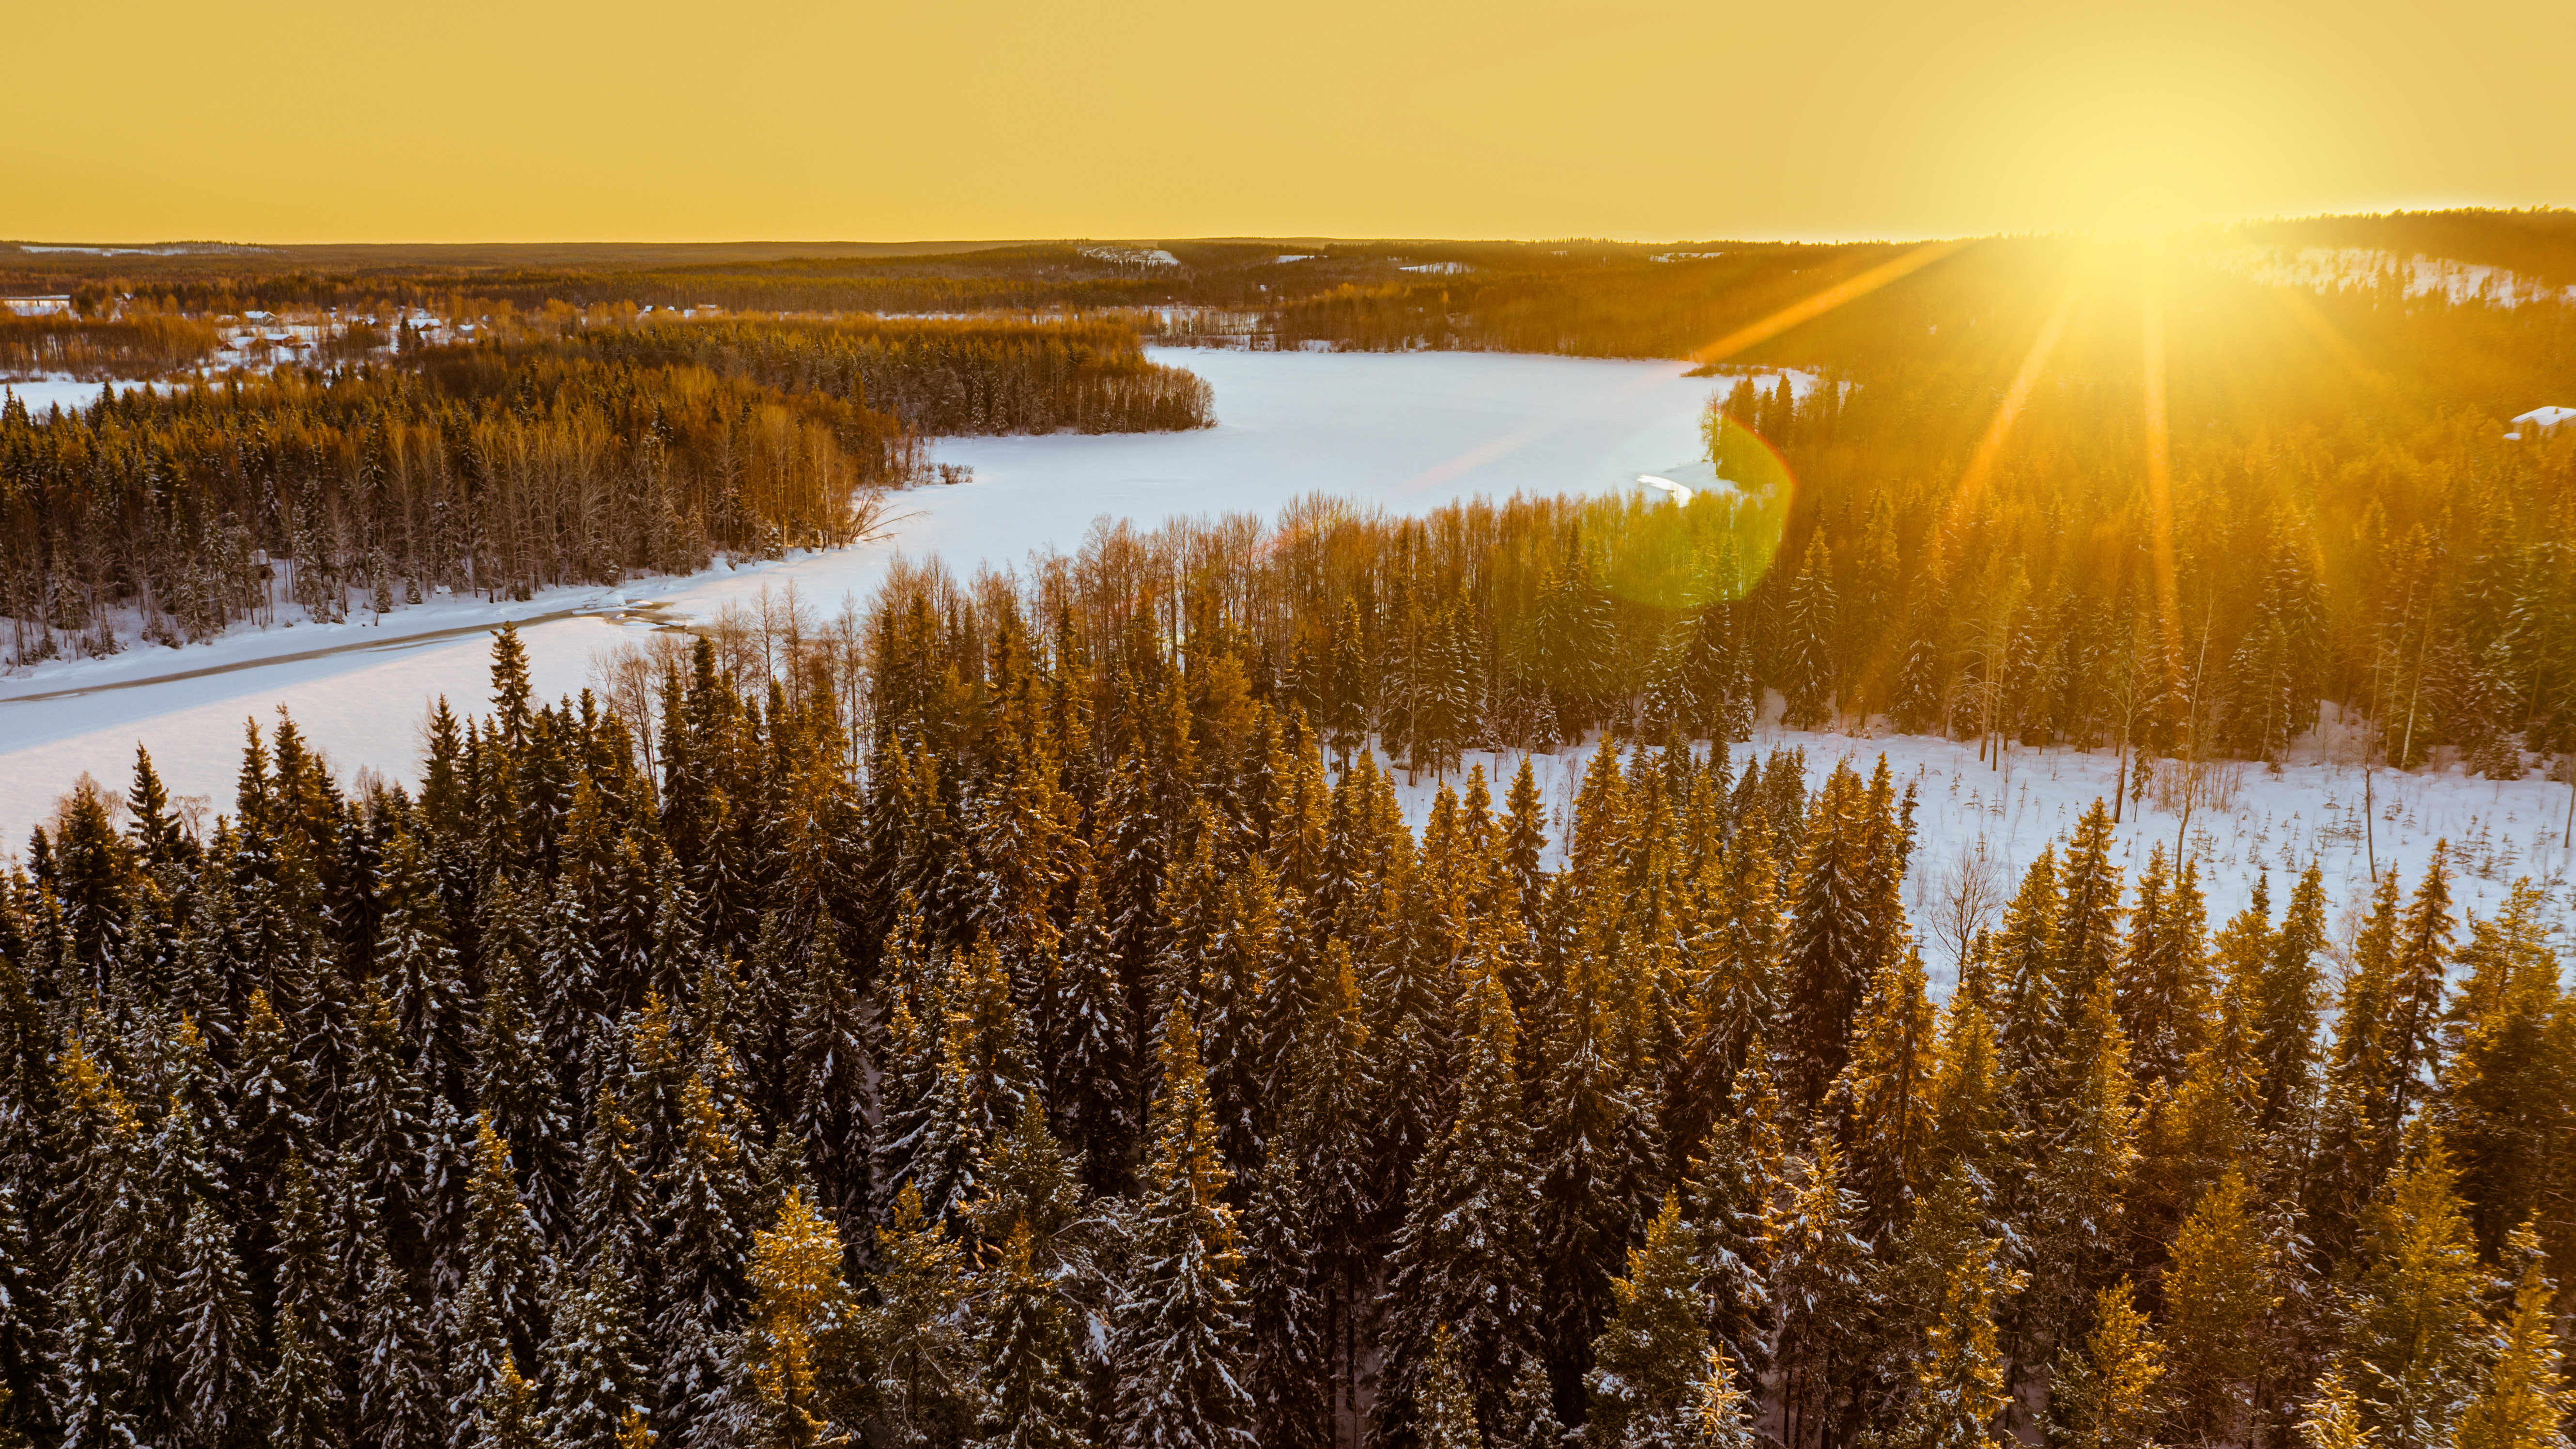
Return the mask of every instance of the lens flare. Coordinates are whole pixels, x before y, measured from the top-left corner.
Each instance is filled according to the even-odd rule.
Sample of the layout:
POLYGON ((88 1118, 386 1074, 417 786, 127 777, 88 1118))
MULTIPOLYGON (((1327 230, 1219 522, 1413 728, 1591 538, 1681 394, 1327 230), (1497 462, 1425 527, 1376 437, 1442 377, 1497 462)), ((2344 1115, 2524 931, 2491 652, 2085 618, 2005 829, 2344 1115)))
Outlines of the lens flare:
POLYGON ((1680 527, 1631 527, 1609 552, 1605 589, 1625 602, 1680 612, 1745 598, 1767 573, 1779 553, 1798 484, 1781 452, 1745 424, 1721 411, 1711 412, 1708 433, 1714 478, 1699 480, 1685 500, 1660 494, 1635 496, 1624 503, 1633 521, 1679 518, 1680 527))

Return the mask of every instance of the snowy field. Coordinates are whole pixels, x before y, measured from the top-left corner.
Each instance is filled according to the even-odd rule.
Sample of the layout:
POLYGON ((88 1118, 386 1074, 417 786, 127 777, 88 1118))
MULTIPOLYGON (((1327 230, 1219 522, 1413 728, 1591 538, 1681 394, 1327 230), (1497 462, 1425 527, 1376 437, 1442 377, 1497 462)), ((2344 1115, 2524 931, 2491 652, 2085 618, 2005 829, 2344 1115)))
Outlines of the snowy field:
MULTIPOLYGON (((13 851, 80 772, 121 788, 139 740, 175 791, 227 809, 247 717, 268 723, 283 704, 346 778, 362 768, 413 778, 426 703, 441 693, 479 710, 488 690, 486 629, 503 617, 522 620, 535 686, 548 697, 582 688, 594 655, 664 621, 699 618, 788 583, 825 611, 868 593, 897 553, 941 555, 963 574, 982 562, 1017 566, 1034 551, 1075 548, 1095 518, 1126 517, 1145 527, 1179 515, 1277 511, 1316 490, 1413 513, 1469 496, 1637 489, 1647 477, 1700 479, 1699 412, 1731 379, 1685 379, 1681 366, 1506 355, 1254 353, 1189 350, 1156 355, 1205 375, 1215 389, 1219 427, 1185 434, 943 440, 935 460, 971 467, 972 481, 893 495, 902 520, 889 543, 605 589, 560 589, 518 605, 444 599, 368 622, 238 630, 203 647, 139 647, 106 659, 52 662, 0 680, 0 839, 13 851)), ((2564 919, 2571 901, 2564 849, 2569 787, 2536 779, 2502 784, 2449 773, 2376 776, 2374 831, 2362 829, 2360 773, 2347 766, 2303 762, 2277 775, 2245 768, 2226 807, 2195 811, 2188 844, 2202 868, 2213 930, 2244 903, 2257 873, 2270 872, 2276 912, 2308 859, 2320 860, 2337 909, 2368 894, 2370 857, 2414 883, 2436 838, 2452 840, 2463 906, 2484 914, 2522 874, 2547 884, 2564 919)), ((1980 852, 2006 894, 2035 854, 2113 786, 2110 757, 2016 749, 1997 772, 1966 746, 1935 739, 1785 734, 1766 725, 1751 749, 1803 748, 1812 782, 1847 755, 1865 773, 1881 751, 1921 800, 1910 905, 1927 932, 1958 860, 1980 852)), ((2132 879, 2156 841, 2173 849, 2182 821, 2151 797, 2119 832, 2132 879)), ((1577 748, 1537 762, 1553 805, 1568 806, 1590 752, 1577 748)), ((1428 776, 1402 791, 1418 827, 1436 787, 1428 776)), ((1479 752, 1500 793, 1518 759, 1479 752)), ((1944 986, 1953 965, 1947 950, 1927 940, 1926 962, 1944 986)))
POLYGON ((145 645, 102 659, 51 662, 0 679, 0 841, 15 850, 82 771, 121 789, 140 741, 174 790, 228 809, 246 718, 268 723, 282 704, 346 778, 363 767, 406 780, 416 775, 425 707, 439 693, 480 710, 488 690, 488 643, 478 631, 506 617, 523 621, 535 688, 548 697, 581 689, 592 657, 662 620, 710 617, 727 604, 790 585, 825 612, 870 592, 897 553, 942 556, 962 574, 983 562, 1016 567, 1035 550, 1075 548, 1095 518, 1126 517, 1147 528, 1170 517, 1237 512, 1274 516, 1292 499, 1319 490, 1410 513, 1469 497, 1638 488, 1638 476, 1684 469, 1701 453, 1697 421, 1711 394, 1733 379, 1685 379, 1683 365, 1486 354, 1312 354, 1172 350, 1155 356, 1198 372, 1214 387, 1219 427, 1184 434, 945 439, 934 458, 972 468, 972 481, 891 495, 901 521, 889 543, 605 589, 555 589, 519 605, 445 599, 362 622, 237 630, 208 644, 177 650, 145 645))
MULTIPOLYGON (((2212 935, 2249 902, 2257 877, 2268 877, 2274 924, 2311 859, 2320 866, 2335 943, 2347 941, 2374 888, 2371 870, 2396 871, 2407 896, 2420 883, 2436 841, 2449 841, 2455 910, 2490 916, 2518 878, 2546 889, 2562 939, 2576 913, 2566 841, 2571 787, 2536 777, 2510 783, 2471 778, 2456 771, 2374 772, 2369 791, 2376 829, 2364 830, 2362 772, 2351 764, 2290 763, 2276 776, 2257 763, 2224 769, 2232 786, 2223 804, 2195 806, 2188 824, 2188 849, 2198 865, 2212 935)), ((2095 800, 2113 794, 2117 762, 2110 754, 2013 749, 1996 765, 1978 760, 1977 745, 1935 738, 1785 731, 1766 723, 1751 742, 1731 746, 1735 769, 1776 749, 1803 751, 1811 790, 1845 759, 1866 779, 1885 753, 1897 791, 1915 787, 1917 844, 1905 890, 1935 997, 1945 998, 1955 981, 1956 957, 1940 926, 1959 876, 1981 874, 1994 895, 1992 925, 2038 852, 2067 835, 2095 800)), ((2151 789, 2146 800, 2124 809, 2115 859, 2132 885, 2158 845, 2170 861, 2185 838, 2181 815, 2151 789)), ((1595 746, 1588 744, 1535 758, 1535 776, 1550 809, 1552 849, 1562 852, 1574 801, 1595 746)), ((1498 803, 1521 761, 1518 753, 1475 751, 1460 766, 1485 768, 1498 803)), ((1426 774, 1409 785, 1397 769, 1396 788, 1417 831, 1425 821, 1439 784, 1426 774)))

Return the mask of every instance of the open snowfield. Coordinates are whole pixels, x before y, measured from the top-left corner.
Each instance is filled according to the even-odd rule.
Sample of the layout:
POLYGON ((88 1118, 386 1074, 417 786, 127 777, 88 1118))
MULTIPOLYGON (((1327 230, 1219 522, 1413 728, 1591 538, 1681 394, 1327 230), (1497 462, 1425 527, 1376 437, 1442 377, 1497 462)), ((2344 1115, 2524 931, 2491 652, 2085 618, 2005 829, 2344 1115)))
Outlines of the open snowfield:
MULTIPOLYGON (((2437 841, 2449 841, 2455 909, 2490 916, 2518 878, 2546 888, 2562 936, 2576 916, 2566 837, 2571 787, 2537 778, 2501 783, 2449 771, 2375 772, 2371 785, 2375 832, 2362 828, 2363 777, 2357 766, 2294 762, 2275 776, 2259 765, 2244 765, 2225 808, 2195 807, 2188 824, 2188 847, 2199 868, 2212 933, 2248 904, 2257 878, 2267 876, 2275 924, 2310 860, 2318 862, 2329 901, 2329 926, 2340 943, 2356 923, 2347 910, 2368 905, 2373 859, 2382 874, 2394 869, 2409 896, 2420 881, 2437 841)), ((1897 791, 1915 787, 1917 845, 1905 890, 1935 997, 1947 997, 1957 964, 1937 925, 1962 856, 1987 860, 1996 916, 2040 851, 2069 833, 2094 800, 2112 795, 2118 762, 2109 754, 2013 749, 1998 768, 1979 760, 1977 746, 1938 738, 1785 731, 1765 723, 1751 742, 1731 746, 1736 769, 1777 749, 1802 750, 1811 789, 1845 759, 1866 778, 1885 753, 1897 791)), ((2143 804, 2129 806, 2116 833, 2125 880, 2134 882, 2159 844, 2170 861, 2183 839, 2183 820, 2151 792, 2143 804)), ((1534 773, 1551 813, 1551 848, 1561 853, 1577 792, 1596 746, 1588 744, 1537 757, 1534 773)), ((1517 752, 1474 751, 1461 764, 1485 768, 1497 802, 1521 763, 1517 752)), ((1408 785, 1399 769, 1394 780, 1412 825, 1422 827, 1439 784, 1426 774, 1408 785)))
POLYGON ((1320 490, 1411 513, 1470 496, 1636 488, 1639 475, 1678 469, 1700 455, 1697 421, 1710 395, 1732 379, 1685 379, 1682 364, 1483 354, 1317 354, 1171 350, 1156 357, 1197 371, 1214 386, 1219 427, 1183 434, 956 439, 937 445, 937 461, 971 466, 973 481, 893 494, 901 521, 889 543, 605 589, 558 589, 518 605, 444 599, 365 622, 237 630, 211 643, 179 650, 144 645, 104 659, 52 662, 0 679, 0 840, 13 850, 82 771, 121 788, 140 741, 175 792, 228 808, 246 718, 270 722, 281 704, 346 777, 364 766, 401 779, 416 775, 425 707, 439 693, 479 709, 488 690, 488 644, 479 631, 506 617, 521 620, 535 687, 549 697, 583 687, 593 655, 662 620, 710 617, 726 604, 790 584, 826 612, 871 590, 897 553, 942 555, 963 574, 982 562, 1018 566, 1032 551, 1076 547, 1094 518, 1126 517, 1146 527, 1175 516, 1240 512, 1274 515, 1293 498, 1320 490), (625 608, 646 601, 664 605, 647 616, 625 608))
MULTIPOLYGON (((1410 513, 1473 495, 1635 489, 1647 475, 1705 483, 1696 423, 1709 395, 1733 381, 1683 378, 1681 365, 1481 354, 1251 353, 1191 350, 1157 354, 1204 375, 1215 388, 1220 427, 1191 434, 946 439, 935 458, 972 467, 972 481, 894 494, 902 520, 889 543, 605 589, 560 589, 518 605, 445 598, 370 622, 249 630, 181 651, 145 646, 105 659, 50 663, 0 680, 0 840, 14 850, 80 772, 121 788, 139 740, 175 791, 227 809, 247 717, 269 722, 282 704, 346 777, 363 767, 405 780, 416 775, 424 708, 439 693, 479 709, 487 690, 488 628, 503 617, 520 619, 536 688, 547 697, 581 688, 595 654, 668 620, 710 617, 727 604, 791 584, 824 610, 868 593, 897 554, 940 554, 961 572, 1077 545, 1096 517, 1126 517, 1145 527, 1174 516, 1245 511, 1271 516, 1295 497, 1319 490, 1410 513)), ((2369 857, 2403 872, 2411 889, 2436 839, 2452 840, 2463 906, 2486 913, 2521 874, 2547 883, 2564 919, 2572 902, 2564 849, 2569 787, 2536 779, 2501 784, 2448 773, 2376 776, 2376 832, 2365 841, 2357 769, 2297 763, 2278 775, 2247 767, 2229 808, 2196 812, 2189 832, 2216 926, 2244 904, 2257 873, 2270 872, 2276 911, 2308 859, 2319 859, 2338 910, 2369 891, 2369 857)), ((1955 860, 1982 847, 2004 889, 2113 782, 2111 757, 2015 750, 1998 773, 1970 746, 1934 739, 1785 734, 1766 725, 1751 749, 1804 748, 1811 781, 1847 755, 1865 772, 1883 749, 1900 782, 1917 785, 1919 842, 1908 903, 1928 928, 1955 860)), ((2182 822, 2151 799, 2120 830, 2132 878, 2155 841, 2173 848, 2182 822)), ((1575 748, 1537 762, 1552 805, 1569 806, 1590 751, 1575 748)), ((1418 826, 1437 787, 1427 776, 1402 792, 1418 826)), ((1518 759, 1477 752, 1501 792, 1518 759)), ((1953 962, 1928 941, 1925 959, 1944 988, 1953 962)))

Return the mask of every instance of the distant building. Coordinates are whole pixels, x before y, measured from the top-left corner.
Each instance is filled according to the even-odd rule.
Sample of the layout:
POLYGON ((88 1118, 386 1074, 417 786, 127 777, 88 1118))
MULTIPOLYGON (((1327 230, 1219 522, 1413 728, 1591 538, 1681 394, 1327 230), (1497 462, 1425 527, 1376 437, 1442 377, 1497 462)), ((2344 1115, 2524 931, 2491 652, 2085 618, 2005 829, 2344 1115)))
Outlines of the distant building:
POLYGON ((5 306, 11 315, 22 316, 72 315, 72 299, 66 295, 0 297, 0 306, 5 306))

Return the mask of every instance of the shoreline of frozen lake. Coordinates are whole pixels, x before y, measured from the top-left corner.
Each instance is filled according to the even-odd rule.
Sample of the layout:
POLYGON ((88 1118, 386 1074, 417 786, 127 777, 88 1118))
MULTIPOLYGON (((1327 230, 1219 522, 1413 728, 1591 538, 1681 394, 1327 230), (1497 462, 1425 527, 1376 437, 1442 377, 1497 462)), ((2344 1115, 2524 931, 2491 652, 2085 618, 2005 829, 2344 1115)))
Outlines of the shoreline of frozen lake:
MULTIPOLYGON (((1639 490, 1657 479, 1715 486, 1698 454, 1700 410, 1733 379, 1686 379, 1679 363, 1613 362, 1506 354, 1235 353, 1187 350, 1155 354, 1210 378, 1220 426, 1194 433, 941 439, 933 457, 973 468, 973 481, 889 495, 902 521, 889 542, 605 588, 557 589, 516 605, 445 598, 367 622, 234 631, 207 647, 133 650, 107 659, 51 663, 0 682, 0 856, 22 851, 28 830, 83 771, 121 789, 139 739, 174 792, 228 808, 247 716, 269 726, 281 702, 346 779, 364 767, 407 781, 417 775, 425 708, 437 694, 479 711, 488 690, 487 627, 520 618, 535 688, 547 699, 582 688, 593 656, 671 618, 700 618, 789 583, 823 610, 870 592, 896 556, 940 555, 961 575, 983 562, 1017 568, 1033 550, 1076 548, 1095 517, 1122 516, 1147 529, 1172 517, 1246 511, 1272 519, 1292 500, 1317 491, 1408 514, 1469 497, 1639 490)), ((2014 751, 2002 775, 1977 763, 1973 742, 1781 733, 1766 726, 1753 748, 1804 747, 1812 783, 1846 753, 1865 771, 1883 749, 1900 779, 1922 785, 1922 844, 1908 896, 1931 889, 1947 855, 1982 838, 2010 879, 2112 781, 2112 758, 2060 751, 2014 751)), ((2570 899, 2563 827, 2569 787, 2535 779, 2498 783, 2440 771, 2379 776, 2381 862, 2416 877, 2433 839, 2447 834, 2463 846, 2462 907, 2490 912, 2519 869, 2544 879, 2561 922, 2570 899)), ((2212 929, 2243 903, 2257 868, 2270 869, 2277 912, 2305 855, 2323 859, 2336 912, 2367 887, 2366 854, 2352 830, 2358 773, 2311 763, 2275 776, 2249 766, 2242 809, 2202 823, 2212 929)), ((2122 829, 2123 861, 2134 873, 2155 838, 2171 843, 2179 822, 2151 808, 2122 829)), ((1537 773, 1553 804, 1569 801, 1589 746, 1540 758, 1537 773)), ((1436 787, 1427 779, 1400 791, 1417 826, 1436 787)), ((1503 779, 1518 757, 1473 752, 1503 779)), ((1926 946, 1936 982, 1948 965, 1926 946)))
POLYGON ((535 689, 547 699, 582 688, 593 654, 634 636, 623 606, 649 600, 668 606, 658 617, 710 618, 727 603, 790 585, 826 611, 848 594, 864 599, 897 556, 939 556, 967 576, 981 563, 1018 568, 1034 550, 1076 548, 1095 517, 1124 517, 1145 528, 1171 518, 1245 511, 1273 519, 1290 501, 1319 491, 1410 514, 1469 497, 1635 490, 1639 474, 1664 473, 1697 458, 1702 409, 1734 379, 1685 378, 1685 364, 1484 353, 1253 353, 1177 349, 1153 355, 1206 376, 1215 391, 1218 427, 1192 432, 939 439, 933 458, 973 468, 972 482, 889 494, 901 522, 888 542, 600 588, 556 589, 516 605, 447 597, 366 622, 233 630, 207 646, 136 648, 104 659, 50 662, 0 681, 0 853, 14 853, 81 772, 121 789, 140 741, 173 792, 228 806, 247 717, 269 724, 281 703, 345 778, 364 768, 410 780, 420 761, 419 723, 437 694, 478 710, 488 689, 488 647, 473 628, 521 618, 535 689))

